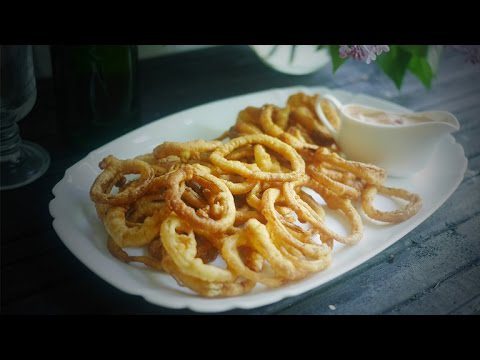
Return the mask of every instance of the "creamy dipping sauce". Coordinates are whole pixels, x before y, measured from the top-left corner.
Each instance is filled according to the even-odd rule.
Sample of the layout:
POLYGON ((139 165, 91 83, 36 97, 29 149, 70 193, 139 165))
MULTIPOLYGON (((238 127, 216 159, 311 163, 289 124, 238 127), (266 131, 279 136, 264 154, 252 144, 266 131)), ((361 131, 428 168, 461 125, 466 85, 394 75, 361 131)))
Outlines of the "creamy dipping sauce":
POLYGON ((345 113, 359 121, 372 124, 391 125, 395 126, 410 125, 421 123, 435 121, 432 119, 423 115, 404 113, 405 114, 397 113, 392 113, 356 105, 349 105, 344 108, 345 113))

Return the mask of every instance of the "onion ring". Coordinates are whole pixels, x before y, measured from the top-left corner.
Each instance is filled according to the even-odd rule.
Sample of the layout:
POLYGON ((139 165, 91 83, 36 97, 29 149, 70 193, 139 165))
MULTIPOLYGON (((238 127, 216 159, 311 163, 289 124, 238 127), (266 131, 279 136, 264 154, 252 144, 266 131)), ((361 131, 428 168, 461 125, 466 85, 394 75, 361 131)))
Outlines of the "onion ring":
POLYGON ((197 252, 196 257, 200 258, 203 262, 203 263, 207 264, 213 262, 217 257, 219 253, 218 249, 206 238, 201 236, 201 235, 196 234, 195 238, 197 246, 197 252))
POLYGON ((242 247, 239 249, 241 252, 241 258, 243 259, 246 266, 253 271, 257 272, 261 272, 264 268, 264 259, 255 249, 248 247, 242 247))
POLYGON ((407 190, 382 186, 377 186, 367 185, 362 194, 362 207, 367 216, 375 220, 391 223, 397 223, 402 222, 412 217, 419 211, 422 206, 422 200, 419 195, 407 191, 407 190), (377 192, 383 195, 399 198, 408 201, 408 204, 401 209, 394 211, 381 211, 374 208, 373 203, 374 198, 377 192))
POLYGON ((123 207, 111 207, 105 215, 104 224, 107 231, 120 248, 144 246, 151 242, 159 233, 161 223, 170 213, 170 209, 166 207, 159 211, 155 212, 152 216, 146 217, 143 223, 133 224, 133 226, 128 226, 126 222, 126 213, 127 209, 123 207))
POLYGON ((327 227, 322 217, 318 215, 316 211, 310 207, 307 203, 303 201, 295 191, 293 183, 284 183, 283 192, 287 202, 298 215, 300 219, 309 223, 323 235, 325 240, 334 239, 344 244, 351 245, 358 243, 361 239, 363 234, 363 223, 358 213, 351 204, 350 200, 340 198, 317 183, 311 181, 305 185, 317 191, 325 200, 328 206, 336 210, 340 210, 347 218, 351 225, 351 234, 347 236, 343 236, 333 231, 327 227))
POLYGON ((271 105, 267 105, 263 107, 259 118, 259 122, 263 129, 265 133, 266 134, 277 138, 283 134, 284 130, 276 124, 274 123, 272 118, 274 109, 275 108, 271 105))
POLYGON ((156 270, 163 271, 163 267, 161 263, 160 259, 147 256, 131 256, 126 252, 109 236, 107 242, 107 248, 112 255, 121 261, 125 263, 136 262, 143 263, 143 264, 156 270))
POLYGON ((226 158, 229 160, 242 160, 253 159, 254 157, 254 153, 253 148, 251 145, 247 145, 249 146, 242 147, 235 150, 230 153, 226 158))
POLYGON ((178 156, 182 161, 186 161, 190 159, 195 159, 197 160, 201 158, 201 154, 206 152, 210 152, 214 150, 221 145, 222 145, 222 141, 216 141, 194 140, 196 141, 180 142, 165 142, 157 146, 153 151, 153 155, 158 159, 164 158, 168 156, 173 155, 178 156))
POLYGON ((321 99, 320 101, 320 105, 326 117, 334 128, 334 129, 338 130, 340 126, 341 122, 341 120, 334 106, 329 101, 325 99, 321 99))
MULTIPOLYGON (((222 255, 230 269, 235 273, 254 282, 259 282, 270 287, 277 287, 283 284, 285 280, 275 275, 271 275, 251 270, 244 262, 241 257, 239 251, 239 247, 247 244, 248 242, 247 238, 238 233, 225 239, 222 249, 222 255)), ((272 244, 272 248, 279 252, 272 244)), ((264 232, 268 235, 267 231, 264 232)))
POLYGON ((280 190, 278 189, 272 188, 265 191, 262 197, 262 213, 267 220, 267 228, 272 236, 273 236, 282 242, 286 246, 290 246, 296 248, 303 254, 308 257, 315 258, 323 257, 323 250, 319 245, 312 242, 306 242, 304 238, 300 238, 291 234, 286 225, 287 221, 282 221, 281 216, 275 208, 275 203, 280 195, 280 190))
POLYGON ((235 276, 230 271, 206 264, 199 258, 196 257, 197 253, 197 244, 193 231, 189 231, 187 235, 177 233, 177 229, 182 226, 181 220, 175 215, 171 215, 162 223, 160 232, 161 236, 161 240, 165 250, 179 269, 185 274, 208 282, 229 282, 235 280, 235 276))
POLYGON ((99 165, 103 171, 95 180, 90 190, 90 196, 93 201, 97 203, 112 205, 126 205, 133 202, 145 193, 154 177, 154 171, 147 162, 139 160, 120 160, 111 155, 102 160, 99 165), (140 178, 132 182, 136 186, 129 186, 124 191, 117 194, 109 194, 112 188, 112 184, 116 184, 119 180, 119 176, 127 174, 140 174, 140 178))
POLYGON ((190 187, 186 186, 183 193, 182 198, 187 204, 193 207, 198 209, 207 207, 208 205, 202 197, 190 187))
POLYGON ((352 173, 358 177, 365 180, 368 184, 379 185, 383 184, 386 178, 386 172, 385 170, 374 165, 353 161, 346 160, 342 158, 337 154, 331 151, 324 147, 318 149, 315 153, 315 157, 318 161, 322 162, 324 161, 341 169, 346 170, 352 173))
POLYGON ((163 175, 168 172, 169 168, 169 166, 165 166, 165 164, 161 164, 158 160, 158 159, 154 157, 153 153, 148 153, 146 154, 140 155, 135 157, 134 159, 143 161, 147 163, 153 168, 155 172, 155 176, 159 176, 163 175))
POLYGON ((312 196, 301 190, 299 194, 300 199, 304 201, 317 215, 319 218, 323 220, 326 216, 325 211, 322 206, 315 201, 312 196))
POLYGON ((314 139, 317 144, 321 144, 326 145, 334 142, 333 138, 325 127, 318 119, 315 113, 306 107, 302 106, 292 110, 291 117, 293 122, 300 125, 310 132, 310 136, 314 139))
POLYGON ((258 144, 254 146, 254 155, 255 161, 258 166, 260 170, 269 172, 270 171, 278 171, 278 169, 272 169, 273 165, 271 157, 262 145, 258 144))
POLYGON ((247 204, 251 207, 257 210, 260 210, 262 206, 260 193, 262 189, 262 184, 259 182, 257 182, 250 192, 248 194, 246 198, 247 204))
POLYGON ((166 208, 167 204, 164 200, 164 197, 162 193, 153 194, 145 195, 137 200, 132 208, 127 211, 126 216, 128 221, 135 223, 139 223, 143 222, 146 217, 154 215, 158 211, 164 212, 168 211, 166 208))
POLYGON ((286 259, 278 249, 272 240, 265 226, 256 220, 253 219, 248 221, 243 232, 231 236, 226 238, 222 250, 222 255, 230 268, 238 274, 253 281, 262 283, 268 286, 273 287, 282 285, 285 281, 290 280, 297 279, 305 275, 304 271, 299 271, 292 262, 286 259), (255 249, 270 265, 275 275, 273 276, 264 272, 252 271, 247 264, 244 264, 238 252, 238 248, 243 245, 248 245, 255 249))
POLYGON ((317 170, 315 166, 311 165, 307 165, 307 174, 309 175, 316 181, 320 184, 326 187, 330 190, 337 194, 338 196, 353 199, 358 199, 361 194, 357 189, 330 178, 330 177, 317 170))
POLYGON ((250 208, 249 206, 245 206, 245 207, 237 209, 236 214, 234 226, 239 226, 245 223, 249 220, 251 219, 255 219, 261 222, 261 223, 265 223, 266 221, 265 217, 260 212, 255 209, 250 208))
POLYGON ((170 208, 181 218, 189 223, 195 230, 199 230, 203 232, 220 233, 224 232, 235 223, 235 206, 233 196, 226 184, 216 177, 206 172, 202 172, 198 169, 190 165, 186 165, 175 172, 170 174, 167 179, 168 188, 165 194, 165 198, 170 208), (209 218, 203 218, 197 215, 194 209, 186 204, 181 198, 182 194, 180 190, 182 181, 194 180, 202 186, 211 190, 215 195, 216 199, 223 208, 223 217, 217 220, 209 218))
POLYGON ((263 134, 261 135, 248 135, 234 139, 218 148, 210 155, 210 161, 225 171, 235 173, 251 179, 270 181, 291 181, 303 174, 305 170, 305 164, 303 160, 292 147, 275 138, 263 134), (253 171, 244 165, 246 164, 236 161, 228 160, 224 157, 237 148, 249 144, 260 144, 281 154, 290 162, 293 171, 286 173, 272 173, 261 171, 253 171))
POLYGON ((233 282, 209 282, 201 280, 196 277, 191 276, 184 273, 179 268, 174 262, 170 256, 166 255, 162 260, 162 265, 165 271, 171 275, 176 280, 179 285, 188 287, 202 296, 209 297, 225 297, 241 295, 252 290, 255 285, 255 282, 245 279, 238 279, 233 282))
POLYGON ((233 195, 240 195, 248 193, 255 186, 255 182, 251 182, 247 181, 239 183, 235 183, 231 181, 225 179, 221 179, 226 185, 233 195))

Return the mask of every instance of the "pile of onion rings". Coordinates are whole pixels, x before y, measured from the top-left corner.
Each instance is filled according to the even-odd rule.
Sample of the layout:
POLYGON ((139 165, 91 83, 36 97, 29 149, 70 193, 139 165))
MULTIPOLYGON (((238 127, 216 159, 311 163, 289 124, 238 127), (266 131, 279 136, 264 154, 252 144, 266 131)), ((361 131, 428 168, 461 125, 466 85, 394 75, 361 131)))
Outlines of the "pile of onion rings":
MULTIPOLYGON (((268 104, 260 108, 248 107, 239 113, 235 125, 215 140, 198 140, 186 142, 163 142, 150 152, 131 159, 119 159, 110 154, 99 163, 101 172, 92 184, 90 196, 108 235, 107 248, 113 256, 125 263, 141 263, 154 270, 168 273, 180 284, 205 297, 237 296, 249 292, 258 284, 273 288, 300 279, 330 266, 334 242, 353 245, 363 238, 363 222, 357 207, 371 220, 386 223, 397 223, 407 220, 418 212, 422 204, 421 197, 405 190, 385 186, 386 172, 379 167, 345 159, 340 149, 318 118, 314 108, 317 97, 299 93, 291 96, 283 108, 268 104), (345 217, 351 225, 349 235, 341 235, 329 228, 325 220, 327 207, 345 217), (376 193, 404 201, 405 205, 394 211, 381 211, 373 206, 376 193), (130 256, 126 248, 144 248, 143 256, 130 256), (320 205, 314 198, 313 193, 322 198, 326 205, 320 205), (215 265, 216 260, 222 258, 225 265, 215 265)), ((339 116, 326 100, 320 102, 333 127, 339 127, 339 116)))

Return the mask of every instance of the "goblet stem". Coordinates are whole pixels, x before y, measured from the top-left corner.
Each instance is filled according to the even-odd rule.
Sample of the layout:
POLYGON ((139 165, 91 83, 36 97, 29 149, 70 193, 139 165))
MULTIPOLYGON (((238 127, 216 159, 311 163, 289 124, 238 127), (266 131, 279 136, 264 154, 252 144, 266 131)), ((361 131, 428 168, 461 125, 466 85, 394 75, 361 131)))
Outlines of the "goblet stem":
POLYGON ((0 114, 0 190, 4 190, 16 188, 31 183, 45 173, 49 166, 50 162, 50 157, 47 151, 38 145, 27 141, 22 141, 19 134, 19 129, 14 116, 0 114))
POLYGON ((4 118, 0 120, 0 160, 2 163, 7 162, 14 163, 18 163, 20 159, 21 150, 20 152, 21 139, 19 133, 19 128, 15 120, 14 116, 0 114, 4 118))

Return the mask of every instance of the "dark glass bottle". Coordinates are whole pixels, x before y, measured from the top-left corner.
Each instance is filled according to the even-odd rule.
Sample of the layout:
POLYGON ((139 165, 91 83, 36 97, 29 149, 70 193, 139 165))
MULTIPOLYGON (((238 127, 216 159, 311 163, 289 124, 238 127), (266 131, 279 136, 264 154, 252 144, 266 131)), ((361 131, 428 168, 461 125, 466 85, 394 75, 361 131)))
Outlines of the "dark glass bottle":
POLYGON ((91 149, 115 138, 138 126, 139 122, 139 109, 137 85, 137 72, 138 52, 136 46, 126 45, 86 45, 82 46, 51 46, 53 73, 57 103, 58 125, 65 137, 68 141, 86 148, 91 149))

